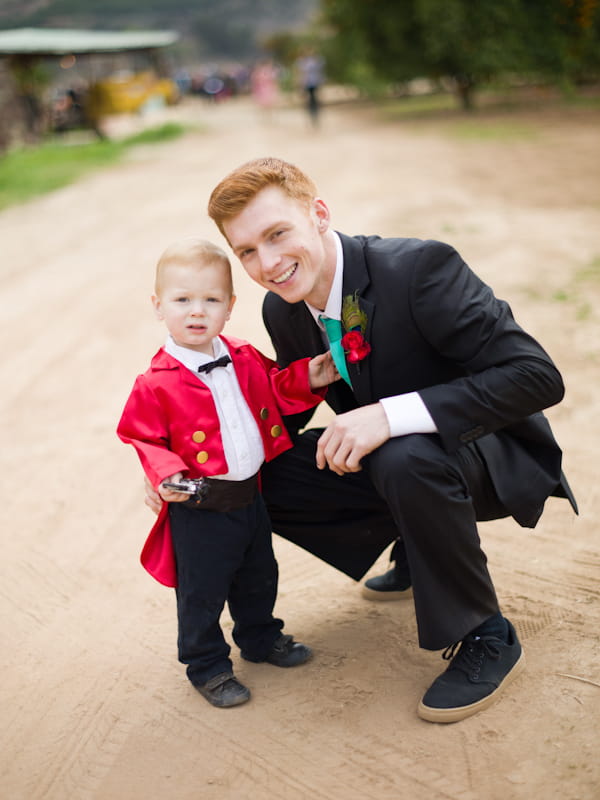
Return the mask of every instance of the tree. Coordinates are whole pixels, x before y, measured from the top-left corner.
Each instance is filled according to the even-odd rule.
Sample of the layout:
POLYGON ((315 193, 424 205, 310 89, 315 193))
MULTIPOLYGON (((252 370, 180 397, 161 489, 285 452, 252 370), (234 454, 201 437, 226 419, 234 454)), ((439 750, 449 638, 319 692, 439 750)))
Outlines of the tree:
POLYGON ((418 77, 451 78, 464 108, 471 108, 473 89, 497 77, 520 75, 543 75, 557 81, 574 81, 591 72, 597 74, 600 68, 600 0, 449 0, 322 0, 322 14, 332 33, 330 67, 337 75, 352 74, 359 64, 390 84, 418 77))
POLYGON ((320 0, 324 22, 331 34, 326 46, 328 70, 333 78, 344 81, 358 75, 371 75, 392 83, 401 82, 423 74, 421 70, 421 27, 415 15, 415 0, 320 0))
POLYGON ((421 26, 423 66, 431 77, 450 77, 453 81, 464 109, 472 108, 472 91, 478 86, 501 74, 517 72, 524 67, 526 58, 521 32, 523 25, 521 0, 479 0, 475 3, 462 0, 416 0, 417 17, 421 26))
POLYGON ((600 0, 528 0, 527 5, 529 66, 532 71, 561 84, 576 84, 591 78, 597 77, 600 72, 600 0))

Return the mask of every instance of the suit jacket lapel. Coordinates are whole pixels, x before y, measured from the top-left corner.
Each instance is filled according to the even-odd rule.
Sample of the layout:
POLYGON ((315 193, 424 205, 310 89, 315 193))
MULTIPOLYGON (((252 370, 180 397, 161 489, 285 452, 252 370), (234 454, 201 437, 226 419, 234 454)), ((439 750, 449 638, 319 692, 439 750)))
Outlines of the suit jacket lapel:
MULTIPOLYGON (((357 294, 359 307, 366 315, 367 323, 364 335, 367 342, 371 342, 371 334, 375 308, 373 304, 365 298, 364 294, 370 283, 370 279, 364 256, 363 248, 358 240, 338 233, 342 243, 344 263, 342 298, 351 295, 357 294)), ((364 405, 372 402, 370 358, 368 355, 364 360, 354 363, 347 362, 348 370, 354 394, 359 405, 364 405)))

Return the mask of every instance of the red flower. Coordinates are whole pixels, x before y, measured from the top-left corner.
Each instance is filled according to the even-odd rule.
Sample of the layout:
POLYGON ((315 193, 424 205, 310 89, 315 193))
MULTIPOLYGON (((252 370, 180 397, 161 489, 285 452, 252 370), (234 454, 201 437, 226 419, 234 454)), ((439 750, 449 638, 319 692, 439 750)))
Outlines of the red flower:
POLYGON ((361 332, 356 330, 352 330, 345 334, 341 340, 341 344, 346 354, 349 362, 354 363, 361 361, 371 352, 371 348, 370 344, 366 342, 361 332))

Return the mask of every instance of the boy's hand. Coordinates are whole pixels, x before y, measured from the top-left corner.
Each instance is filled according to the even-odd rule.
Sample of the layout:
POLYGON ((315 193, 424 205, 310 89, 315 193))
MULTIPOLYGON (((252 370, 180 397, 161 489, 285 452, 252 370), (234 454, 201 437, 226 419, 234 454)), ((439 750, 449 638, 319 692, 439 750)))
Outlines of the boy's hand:
POLYGON ((340 379, 340 375, 335 365, 330 351, 314 357, 309 362, 308 368, 310 389, 315 389, 324 387, 340 379))
POLYGON ((159 515, 162 505, 162 500, 158 492, 154 488, 147 476, 145 474, 144 479, 144 483, 145 495, 144 502, 155 514, 159 515))
MULTIPOLYGON (((161 498, 166 502, 182 502, 189 499, 190 495, 188 494, 167 488, 161 483, 158 488, 158 492, 161 498)), ((183 476, 183 472, 178 472, 171 476, 164 479, 165 482, 172 483, 176 483, 180 481, 183 476)))

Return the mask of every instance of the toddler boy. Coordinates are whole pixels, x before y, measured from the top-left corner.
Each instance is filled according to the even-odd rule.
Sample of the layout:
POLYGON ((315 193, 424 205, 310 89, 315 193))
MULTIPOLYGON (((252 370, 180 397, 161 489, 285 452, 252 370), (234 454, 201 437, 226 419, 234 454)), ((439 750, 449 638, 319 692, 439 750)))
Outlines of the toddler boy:
POLYGON ((306 662, 312 655, 310 648, 281 633, 284 622, 272 616, 277 590, 278 570, 271 543, 271 524, 259 491, 259 470, 264 460, 269 461, 293 445, 281 417, 313 408, 324 398, 326 385, 340 378, 329 353, 296 361, 283 370, 247 342, 220 335, 235 303, 229 259, 223 251, 212 243, 197 239, 186 239, 169 246, 158 262, 153 303, 158 318, 164 321, 169 332, 165 346, 155 355, 148 370, 137 378, 117 428, 119 438, 135 447, 149 481, 165 502, 142 550, 141 563, 159 582, 176 588, 179 660, 187 665, 188 679, 213 706, 226 707, 247 702, 251 693, 233 675, 230 651, 218 622, 226 600, 234 623, 232 635, 244 659, 288 668, 306 662), (184 478, 204 478, 205 497, 192 496, 167 486, 184 478))

